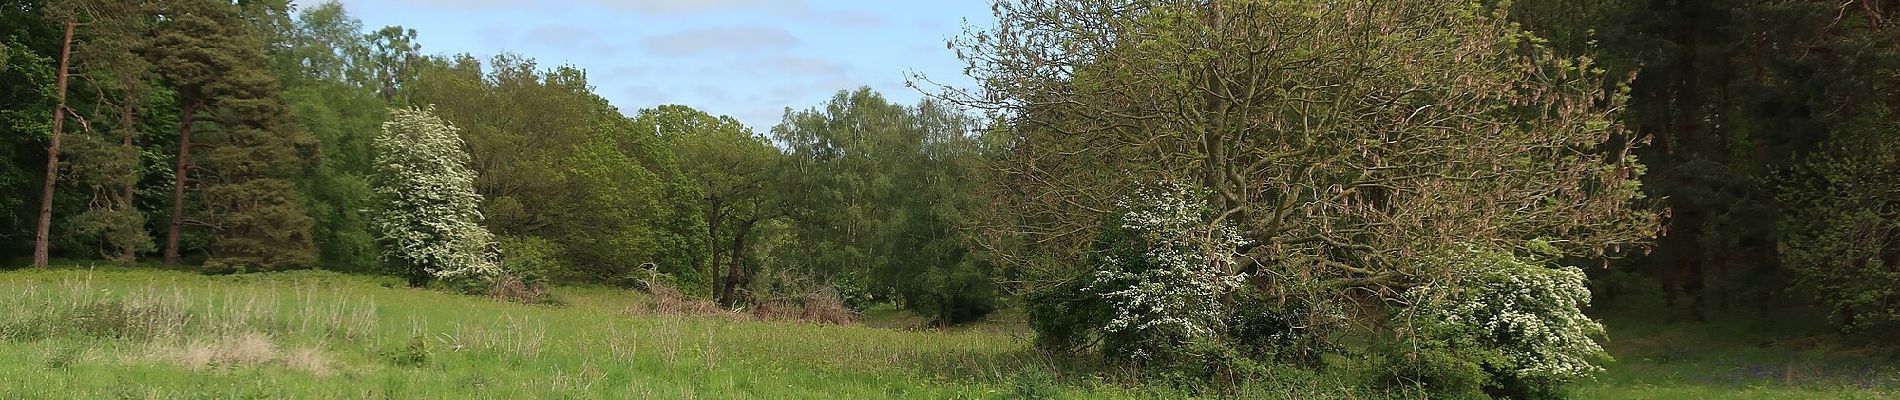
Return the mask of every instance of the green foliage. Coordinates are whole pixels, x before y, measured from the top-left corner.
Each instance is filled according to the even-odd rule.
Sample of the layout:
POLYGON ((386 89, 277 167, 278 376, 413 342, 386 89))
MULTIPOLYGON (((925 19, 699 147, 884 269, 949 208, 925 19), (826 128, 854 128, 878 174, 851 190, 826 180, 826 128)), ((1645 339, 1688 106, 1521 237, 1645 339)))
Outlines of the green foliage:
POLYGON ((1900 194, 1900 148, 1900 123, 1895 123, 1891 112, 1877 108, 1860 117, 1867 126, 1844 133, 1835 140, 1842 146, 1799 167, 1782 200, 1794 206, 1794 212, 1780 224, 1786 235, 1781 260, 1794 273, 1801 288, 1835 313, 1842 325, 1851 329, 1876 329, 1900 323, 1900 194))
POLYGON ((401 367, 420 367, 428 365, 431 358, 427 338, 418 335, 400 346, 385 349, 381 354, 383 361, 391 365, 401 367))
MULTIPOLYGON (((56 59, 60 34, 46 16, 42 2, 25 2, 16 6, 0 7, 0 191, 14 195, 0 196, 0 211, 10 216, 25 216, 28 207, 38 205, 28 193, 37 193, 38 176, 43 173, 46 140, 52 115, 56 59)), ((31 218, 0 218, 0 232, 25 238, 31 237, 34 226, 31 218)), ((27 240, 18 240, 0 249, 0 259, 27 254, 27 240)))
MULTIPOLYGON (((485 200, 481 207, 485 227, 498 234, 521 237, 536 236, 562 247, 557 253, 576 280, 625 285, 642 263, 657 263, 673 269, 689 263, 696 250, 684 236, 697 210, 681 205, 683 193, 661 174, 673 171, 673 161, 649 126, 638 126, 592 91, 583 71, 569 66, 543 70, 532 60, 508 53, 484 63, 471 57, 416 59, 414 79, 403 82, 404 66, 376 72, 384 84, 393 85, 408 100, 435 104, 435 113, 460 128, 476 178, 473 187, 485 200)), ((378 59, 403 57, 393 53, 371 57, 378 59)))
POLYGON ((513 236, 503 235, 496 238, 501 257, 500 269, 511 275, 532 281, 548 280, 553 281, 575 281, 572 269, 561 262, 560 254, 561 246, 539 237, 529 236, 513 236))
POLYGON ((1327 336, 1343 330, 1341 326, 1345 321, 1337 314, 1316 312, 1311 305, 1301 302, 1299 296, 1274 296, 1255 286, 1245 285, 1234 291, 1224 325, 1228 328, 1225 334, 1234 350, 1252 359, 1298 367, 1319 367, 1323 355, 1336 353, 1343 350, 1339 345, 1329 342, 1327 336))
POLYGON ((969 214, 981 204, 975 189, 986 175, 985 148, 972 133, 978 123, 961 108, 928 100, 911 107, 891 103, 867 87, 852 91, 841 91, 821 106, 789 113, 773 131, 774 139, 788 150, 783 187, 778 194, 793 222, 793 240, 804 244, 780 255, 784 263, 825 275, 864 274, 875 293, 946 325, 974 321, 997 309, 998 289, 995 284, 991 259, 970 249, 974 242, 967 231, 969 214))

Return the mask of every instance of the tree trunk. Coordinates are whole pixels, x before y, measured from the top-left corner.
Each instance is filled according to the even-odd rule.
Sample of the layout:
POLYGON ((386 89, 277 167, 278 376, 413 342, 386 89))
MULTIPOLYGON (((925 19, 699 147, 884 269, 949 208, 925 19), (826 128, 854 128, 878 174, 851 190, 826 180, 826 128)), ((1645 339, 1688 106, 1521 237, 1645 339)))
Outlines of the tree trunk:
POLYGON ((34 267, 44 267, 48 265, 50 235, 51 213, 55 186, 58 170, 64 115, 65 115, 68 69, 73 34, 77 23, 70 18, 66 23, 60 63, 56 78, 56 104, 53 117, 48 155, 34 244, 33 263, 34 267))
POLYGON ((722 202, 718 197, 708 197, 710 207, 707 210, 708 232, 708 246, 710 254, 710 261, 708 266, 709 294, 717 299, 721 282, 719 271, 721 260, 721 253, 718 247, 718 239, 717 234, 721 219, 722 213, 720 209, 722 202))
POLYGON ((720 297, 722 305, 727 308, 732 308, 739 303, 737 296, 737 288, 743 285, 747 278, 742 264, 746 238, 758 219, 748 219, 740 222, 735 229, 734 236, 730 246, 730 257, 732 264, 728 270, 728 274, 724 282, 720 297))
MULTIPOLYGON (((133 125, 134 100, 129 81, 127 85, 128 90, 126 101, 121 110, 122 144, 123 149, 135 149, 134 144, 135 129, 133 125)), ((131 211, 137 207, 134 203, 137 179, 127 179, 124 185, 121 189, 120 202, 119 206, 131 211)), ((135 262, 137 257, 137 247, 128 245, 121 248, 123 258, 129 262, 135 262)), ((137 171, 141 169, 142 162, 136 161, 132 167, 134 176, 138 175, 137 171)), ((135 229, 145 229, 141 225, 135 229)))
POLYGON ((187 102, 181 113, 179 152, 175 170, 173 201, 172 211, 168 227, 165 247, 163 257, 163 262, 168 265, 176 265, 179 257, 179 239, 183 208, 184 195, 189 167, 189 154, 191 145, 190 136, 194 111, 202 102, 187 102))

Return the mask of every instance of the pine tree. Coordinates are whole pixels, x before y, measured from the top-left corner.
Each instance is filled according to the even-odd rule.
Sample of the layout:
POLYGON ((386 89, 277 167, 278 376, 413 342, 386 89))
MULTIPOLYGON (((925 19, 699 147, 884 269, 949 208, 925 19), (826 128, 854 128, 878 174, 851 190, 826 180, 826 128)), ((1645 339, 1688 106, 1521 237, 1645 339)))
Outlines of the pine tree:
POLYGON ((153 21, 143 3, 108 0, 68 0, 57 5, 72 13, 85 25, 76 38, 73 59, 76 97, 93 100, 75 102, 75 112, 92 121, 84 133, 69 135, 64 163, 71 183, 88 194, 85 209, 66 219, 60 243, 96 243, 99 255, 121 262, 134 262, 139 252, 154 250, 154 240, 146 228, 146 213, 137 207, 135 188, 143 176, 143 150, 137 143, 141 121, 150 110, 152 65, 135 51, 146 44, 153 21))
POLYGON ((175 93, 180 107, 179 146, 175 161, 172 204, 164 248, 163 259, 166 264, 175 264, 179 261, 181 228, 184 222, 185 196, 192 166, 191 158, 193 125, 197 113, 207 101, 206 87, 234 63, 221 20, 230 20, 229 10, 221 10, 217 4, 198 0, 178 0, 162 3, 158 11, 164 22, 154 32, 151 45, 143 49, 146 57, 151 60, 157 73, 175 93))
POLYGON ((167 235, 165 259, 168 264, 178 262, 180 230, 184 220, 188 176, 200 174, 203 219, 194 221, 211 229, 215 236, 207 266, 215 268, 272 270, 309 267, 315 263, 316 251, 310 234, 311 219, 289 179, 318 157, 307 134, 292 128, 275 79, 269 74, 261 40, 227 3, 180 0, 161 9, 167 22, 160 27, 148 52, 159 73, 176 91, 182 108, 172 216, 167 235), (194 121, 200 112, 215 126, 202 166, 192 162, 194 121))

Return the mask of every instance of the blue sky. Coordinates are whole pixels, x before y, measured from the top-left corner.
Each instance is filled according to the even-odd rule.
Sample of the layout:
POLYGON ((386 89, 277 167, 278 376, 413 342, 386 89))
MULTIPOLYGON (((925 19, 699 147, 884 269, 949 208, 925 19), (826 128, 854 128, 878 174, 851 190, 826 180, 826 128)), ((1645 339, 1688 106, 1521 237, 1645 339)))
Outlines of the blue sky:
MULTIPOLYGON (((990 20, 988 1, 686 0, 340 0, 369 30, 392 24, 416 29, 425 54, 469 53, 483 58, 505 51, 532 57, 544 66, 573 65, 587 70, 597 93, 628 114, 662 104, 685 104, 716 115, 732 115, 763 134, 778 122, 785 107, 800 109, 816 106, 837 91, 866 85, 903 104, 915 103, 922 95, 903 85, 906 71, 921 72, 941 82, 968 87, 973 84, 944 42, 961 32, 965 23, 986 27, 990 20)), ((304 5, 324 0, 297 0, 304 5)))

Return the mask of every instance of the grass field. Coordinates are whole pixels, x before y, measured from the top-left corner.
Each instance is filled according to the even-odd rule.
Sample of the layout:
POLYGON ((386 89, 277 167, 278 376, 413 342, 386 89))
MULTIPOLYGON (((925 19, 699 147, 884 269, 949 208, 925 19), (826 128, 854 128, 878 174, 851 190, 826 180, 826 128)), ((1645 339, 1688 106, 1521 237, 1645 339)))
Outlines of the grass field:
MULTIPOLYGON (((888 310, 870 312, 866 326, 836 326, 638 313, 642 295, 609 288, 562 288, 557 291, 565 306, 527 305, 406 288, 397 281, 321 272, 210 276, 156 269, 69 269, 0 271, 0 398, 922 398, 1176 398, 1184 395, 1162 387, 1083 374, 1064 376, 1029 348, 1030 339, 1017 322, 1004 321, 946 331, 900 329, 911 318, 888 310)), ((1890 360, 1857 350, 1793 344, 1766 346, 1696 330, 1646 324, 1621 331, 1613 320, 1609 346, 1618 358, 1597 381, 1584 384, 1576 394, 1585 398, 1886 398, 1900 395, 1900 377, 1890 360)), ((1344 380, 1312 374, 1257 385, 1243 392, 1251 397, 1350 398, 1367 396, 1344 380)))

